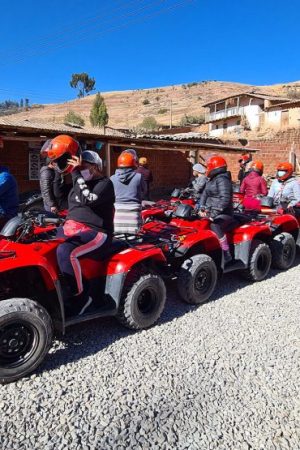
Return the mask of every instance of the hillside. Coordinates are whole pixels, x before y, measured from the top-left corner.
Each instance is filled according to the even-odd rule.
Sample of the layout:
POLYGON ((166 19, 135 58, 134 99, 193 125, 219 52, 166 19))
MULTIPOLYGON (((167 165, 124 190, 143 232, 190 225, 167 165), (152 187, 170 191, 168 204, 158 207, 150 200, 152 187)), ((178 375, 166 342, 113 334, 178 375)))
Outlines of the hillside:
MULTIPOLYGON (((253 86, 237 83, 214 81, 204 81, 195 83, 148 89, 128 91, 119 91, 103 93, 109 114, 109 127, 130 128, 137 126, 146 116, 154 116, 160 124, 168 125, 170 121, 170 107, 172 101, 172 124, 177 126, 185 115, 200 116, 204 114, 204 109, 200 106, 218 98, 237 93, 250 89, 276 95, 287 95, 286 86, 291 86, 296 83, 267 86, 253 86)), ((25 119, 45 123, 49 122, 56 123, 62 123, 65 115, 71 110, 81 115, 89 126, 89 114, 95 95, 91 95, 81 99, 77 99, 63 103, 43 105, 12 115, 21 120, 25 119)))

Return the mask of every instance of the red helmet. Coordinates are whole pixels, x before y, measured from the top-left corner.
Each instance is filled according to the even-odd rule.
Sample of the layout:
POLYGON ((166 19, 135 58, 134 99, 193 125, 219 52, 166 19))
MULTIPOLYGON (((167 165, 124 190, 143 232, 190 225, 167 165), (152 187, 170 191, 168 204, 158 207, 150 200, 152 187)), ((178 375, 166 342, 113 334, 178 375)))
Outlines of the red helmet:
POLYGON ((279 181, 283 181, 286 180, 292 176, 293 172, 294 169, 292 164, 288 162, 281 162, 283 163, 279 163, 277 167, 277 174, 276 176, 279 181))
POLYGON ((262 162, 260 161, 253 161, 251 165, 251 169, 261 174, 263 174, 264 166, 262 162))
POLYGON ((215 174, 225 172, 227 169, 227 163, 225 159, 223 157, 219 156, 213 156, 208 159, 206 167, 207 167, 207 171, 206 173, 207 177, 210 177, 215 174))
POLYGON ((251 154, 245 154, 240 156, 238 162, 244 165, 248 163, 252 160, 251 154))
POLYGON ((46 141, 41 150, 41 155, 49 158, 53 165, 56 170, 61 173, 67 173, 72 171, 72 166, 68 165, 67 160, 76 155, 80 152, 80 146, 78 142, 70 136, 66 135, 60 135, 50 140, 46 141))
POLYGON ((135 156, 131 153, 127 152, 122 152, 118 158, 117 163, 118 168, 125 168, 136 167, 136 163, 137 163, 135 156))

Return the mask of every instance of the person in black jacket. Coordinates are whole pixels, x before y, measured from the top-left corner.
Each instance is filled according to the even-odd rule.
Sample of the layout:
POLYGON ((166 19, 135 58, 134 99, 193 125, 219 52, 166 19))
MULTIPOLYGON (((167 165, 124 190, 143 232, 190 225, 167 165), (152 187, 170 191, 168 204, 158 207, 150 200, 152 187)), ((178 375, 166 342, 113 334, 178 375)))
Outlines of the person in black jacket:
POLYGON ((200 216, 208 216, 212 221, 211 228, 216 234, 220 242, 221 247, 223 251, 225 263, 230 261, 232 259, 225 231, 233 224, 232 193, 231 175, 227 170, 227 164, 224 158, 219 156, 212 156, 207 163, 207 174, 208 180, 200 201, 200 216))
POLYGON ((57 258, 60 271, 63 276, 62 283, 64 301, 76 296, 70 305, 73 314, 81 315, 92 302, 92 298, 85 294, 83 284, 80 264, 78 258, 91 252, 98 252, 103 245, 109 245, 113 232, 113 220, 115 195, 112 182, 102 174, 102 160, 96 152, 90 151, 85 151, 78 156, 79 144, 69 136, 59 136, 52 140, 51 148, 48 152, 52 155, 54 167, 63 172, 71 172, 73 181, 73 187, 69 194, 68 201, 69 205, 68 214, 64 225, 58 232, 58 237, 62 237, 66 240, 57 247, 57 258), (77 151, 75 146, 74 141, 77 145, 77 151), (67 153, 68 159, 64 158, 67 153))
POLYGON ((148 161, 146 157, 143 157, 139 158, 139 164, 137 169, 136 172, 142 174, 143 178, 144 178, 146 190, 144 192, 143 196, 143 200, 150 200, 150 185, 153 181, 153 176, 151 171, 148 167, 148 161))
POLYGON ((65 176, 61 173, 55 170, 49 158, 46 161, 46 165, 41 167, 40 172, 40 184, 41 194, 43 199, 44 209, 53 213, 56 214, 60 211, 68 208, 68 195, 72 186, 72 181, 66 182, 66 178, 69 177, 70 179, 70 175, 65 176))

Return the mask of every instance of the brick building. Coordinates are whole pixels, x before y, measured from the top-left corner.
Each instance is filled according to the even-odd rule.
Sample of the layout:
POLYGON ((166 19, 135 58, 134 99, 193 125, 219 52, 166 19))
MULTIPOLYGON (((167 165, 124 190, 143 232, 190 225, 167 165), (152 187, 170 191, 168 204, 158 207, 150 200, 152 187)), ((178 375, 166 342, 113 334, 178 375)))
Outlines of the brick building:
POLYGON ((16 177, 19 185, 20 192, 37 189, 40 187, 38 181, 40 164, 39 151, 43 143, 48 139, 60 134, 69 134, 78 140, 85 146, 90 149, 100 148, 99 153, 103 159, 106 175, 112 174, 116 167, 117 158, 121 151, 130 147, 135 148, 139 156, 146 156, 149 161, 149 166, 154 176, 153 191, 163 192, 171 189, 175 186, 185 186, 192 175, 192 164, 202 160, 211 155, 218 153, 224 155, 234 176, 237 174, 237 157, 245 149, 239 144, 226 145, 216 138, 212 138, 200 133, 186 133, 174 135, 148 135, 132 137, 119 133, 115 135, 104 135, 92 128, 75 128, 70 126, 54 124, 39 124, 26 121, 18 122, 9 118, 1 118, 0 123, 0 164, 8 166, 16 177))

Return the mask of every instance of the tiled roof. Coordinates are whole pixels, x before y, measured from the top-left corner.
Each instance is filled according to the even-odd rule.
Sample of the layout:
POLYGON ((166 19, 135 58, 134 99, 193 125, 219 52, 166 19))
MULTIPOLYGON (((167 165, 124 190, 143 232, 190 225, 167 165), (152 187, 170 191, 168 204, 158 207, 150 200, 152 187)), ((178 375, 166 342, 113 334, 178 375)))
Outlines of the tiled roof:
POLYGON ((205 133, 193 132, 186 132, 188 133, 170 134, 139 134, 135 136, 137 138, 161 140, 176 141, 192 141, 199 142, 204 141, 219 142, 223 142, 219 139, 211 136, 205 133))
POLYGON ((300 100, 292 100, 294 101, 290 101, 281 103, 274 105, 272 105, 266 108, 267 111, 274 109, 287 109, 295 107, 299 107, 300 105, 300 100))
POLYGON ((243 96, 243 95, 252 97, 264 99, 272 101, 280 101, 282 102, 290 100, 286 97, 271 95, 267 93, 263 93, 250 91, 243 91, 245 92, 241 92, 225 97, 219 98, 215 100, 202 105, 202 107, 204 107, 217 103, 224 101, 230 98, 234 98, 239 96, 243 96))

